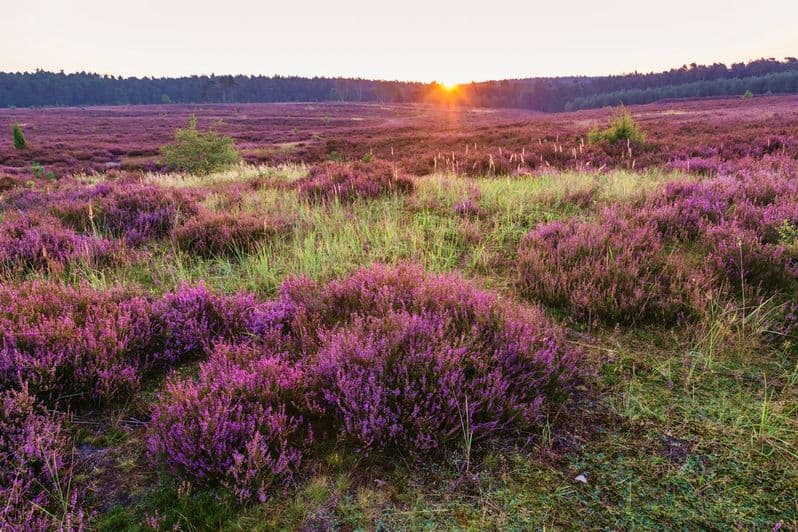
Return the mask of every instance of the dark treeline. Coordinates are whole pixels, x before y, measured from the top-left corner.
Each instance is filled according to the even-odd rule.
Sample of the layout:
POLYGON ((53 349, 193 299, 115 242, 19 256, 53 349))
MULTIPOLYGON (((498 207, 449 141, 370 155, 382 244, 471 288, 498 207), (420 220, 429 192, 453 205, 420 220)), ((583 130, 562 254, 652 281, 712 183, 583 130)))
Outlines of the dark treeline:
POLYGON ((664 72, 643 74, 637 72, 616 76, 539 78, 494 81, 466 84, 450 93, 437 84, 340 78, 309 78, 274 76, 195 76, 175 78, 126 78, 81 72, 70 74, 42 71, 15 73, 0 73, 0 107, 65 106, 169 103, 234 103, 328 101, 369 102, 425 102, 448 101, 483 107, 512 107, 554 112, 611 105, 645 103, 662 99, 738 95, 750 91, 755 94, 798 92, 798 59, 790 56, 781 61, 772 58, 755 60, 747 63, 700 65, 692 64, 664 72))

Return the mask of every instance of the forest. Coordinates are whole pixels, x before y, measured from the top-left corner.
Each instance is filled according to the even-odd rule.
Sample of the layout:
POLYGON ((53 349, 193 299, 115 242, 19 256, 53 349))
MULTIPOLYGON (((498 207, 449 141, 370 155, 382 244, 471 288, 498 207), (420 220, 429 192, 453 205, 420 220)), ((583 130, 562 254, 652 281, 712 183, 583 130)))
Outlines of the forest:
POLYGON ((307 78, 287 76, 203 75, 168 78, 114 76, 83 72, 69 73, 38 70, 31 72, 0 72, 0 107, 82 106, 187 103, 247 103, 339 101, 350 102, 407 103, 446 103, 478 107, 517 108, 549 112, 557 112, 625 104, 649 103, 666 99, 792 93, 798 92, 798 58, 787 57, 782 60, 771 58, 731 64, 688 65, 657 73, 632 73, 608 76, 544 77, 467 83, 452 88, 433 82, 429 83, 321 77, 307 78))

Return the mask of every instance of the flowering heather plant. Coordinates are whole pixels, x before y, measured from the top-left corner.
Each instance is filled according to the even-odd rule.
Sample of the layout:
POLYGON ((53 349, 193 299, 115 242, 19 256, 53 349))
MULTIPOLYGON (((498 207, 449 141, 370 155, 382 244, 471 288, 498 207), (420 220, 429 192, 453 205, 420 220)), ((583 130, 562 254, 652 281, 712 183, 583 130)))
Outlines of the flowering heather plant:
POLYGON ((407 194, 413 191, 414 185, 412 178, 399 172, 395 165, 380 161, 373 161, 368 163, 359 162, 349 163, 330 162, 318 165, 312 168, 308 177, 297 182, 298 189, 300 196, 316 202, 331 201, 335 199, 342 202, 350 202, 358 198, 371 198, 386 195, 394 192, 402 194, 407 194))
POLYGON ((74 288, 52 283, 32 282, 16 286, 8 285, 0 287, 0 388, 28 389, 30 393, 54 406, 67 402, 73 404, 85 401, 110 402, 127 396, 138 387, 142 370, 151 364, 149 348, 152 334, 149 303, 142 298, 132 296, 120 290, 96 291, 85 286, 74 288))
POLYGON ((202 283, 195 286, 185 285, 154 302, 152 309, 155 343, 154 351, 159 362, 170 365, 209 354, 214 344, 220 341, 240 341, 247 334, 251 316, 257 305, 253 295, 238 295, 232 296, 218 295, 208 290, 202 283))
POLYGON ((166 236, 177 224, 180 217, 191 217, 197 214, 198 210, 195 199, 181 190, 129 182, 100 183, 89 190, 75 190, 61 195, 53 201, 50 210, 67 225, 83 232, 101 231, 113 236, 123 238, 129 245, 138 245, 148 240, 166 236))
POLYGON ((707 228, 706 238, 709 249, 709 263, 739 291, 747 288, 762 289, 768 292, 783 290, 789 291, 798 279, 798 258, 791 256, 783 245, 763 243, 760 237, 752 231, 744 229, 734 222, 707 228))
POLYGON ((83 262, 94 265, 112 261, 118 248, 114 242, 105 239, 82 235, 62 226, 58 220, 50 216, 36 213, 8 213, 0 225, 0 267, 13 272, 25 272, 37 270, 60 270, 70 263, 83 262))
POLYGON ((289 226, 284 221, 274 218, 242 213, 237 215, 206 212, 188 220, 180 226, 175 228, 172 233, 173 240, 179 249, 190 254, 207 257, 245 253, 253 249, 263 240, 274 237, 286 231, 289 226))
POLYGON ((0 530, 83 530, 85 516, 79 506, 80 489, 71 480, 73 466, 69 440, 57 420, 45 413, 26 389, 0 391, 0 502, 0 530))
POLYGON ((701 305, 700 293, 707 279, 701 270, 681 265, 679 255, 667 256, 663 249, 663 242, 654 225, 639 225, 607 212, 607 218, 596 223, 573 219, 542 224, 526 235, 519 247, 519 272, 523 289, 528 296, 568 310, 575 316, 592 321, 596 319, 611 323, 657 322, 671 323, 691 316, 701 305))
MULTIPOLYGON (((466 417, 470 418, 475 437, 484 437, 510 429, 533 426, 547 406, 569 387, 575 374, 576 354, 565 345, 561 332, 549 323, 538 310, 504 304, 492 293, 479 290, 457 276, 427 275, 420 268, 374 266, 318 289, 305 315, 294 323, 315 325, 316 337, 306 345, 318 344, 317 360, 324 403, 342 424, 342 431, 365 449, 394 449, 411 454, 452 444, 466 417)), ((282 297, 291 299, 289 290, 282 297)))
POLYGON ((476 289, 459 277, 427 275, 419 267, 367 267, 344 279, 321 286, 306 279, 288 279, 276 301, 256 306, 249 315, 249 336, 217 343, 210 359, 202 364, 198 378, 171 381, 154 411, 149 440, 150 449, 178 473, 199 481, 224 483, 243 498, 265 498, 269 484, 297 466, 303 446, 309 444, 310 422, 322 422, 367 451, 393 450, 410 456, 455 445, 468 429, 468 437, 479 438, 534 427, 553 403, 566 395, 575 378, 578 354, 565 343, 562 332, 550 323, 539 310, 508 304, 493 294, 476 289))
POLYGON ((148 440, 148 449, 164 460, 174 472, 204 483, 219 482, 228 487, 242 500, 253 498, 264 501, 273 482, 288 476, 301 460, 301 450, 311 442, 311 434, 304 421, 306 375, 300 367, 287 362, 277 355, 247 345, 231 346, 221 344, 217 347, 212 357, 201 365, 198 379, 171 380, 154 408, 148 440))

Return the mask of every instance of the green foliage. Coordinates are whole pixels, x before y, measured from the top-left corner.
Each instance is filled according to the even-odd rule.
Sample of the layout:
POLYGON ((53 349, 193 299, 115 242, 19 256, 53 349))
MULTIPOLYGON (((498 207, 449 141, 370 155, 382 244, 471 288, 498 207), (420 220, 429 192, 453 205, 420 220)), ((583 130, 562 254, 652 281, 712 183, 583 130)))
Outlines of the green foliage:
POLYGON ((188 128, 178 129, 175 133, 175 141, 161 148, 163 163, 172 169, 198 175, 206 175, 239 163, 240 158, 239 154, 231 137, 221 135, 213 131, 202 132, 197 129, 196 117, 192 114, 188 128))
POLYGON ((612 144, 621 141, 629 141, 639 143, 645 141, 645 135, 634 120, 631 114, 625 107, 621 106, 613 115, 607 128, 601 131, 596 127, 592 128, 588 134, 588 139, 591 144, 595 144, 604 141, 612 144))
POLYGON ((27 142, 21 127, 18 123, 13 125, 12 129, 13 135, 13 139, 14 149, 21 150, 27 148, 27 142))
POLYGON ((161 95, 161 103, 165 104, 169 104, 173 102, 172 101, 169 95, 164 93, 164 94, 161 95))
POLYGON ((752 99, 754 95, 752 91, 749 89, 748 88, 742 96, 743 99, 752 99))

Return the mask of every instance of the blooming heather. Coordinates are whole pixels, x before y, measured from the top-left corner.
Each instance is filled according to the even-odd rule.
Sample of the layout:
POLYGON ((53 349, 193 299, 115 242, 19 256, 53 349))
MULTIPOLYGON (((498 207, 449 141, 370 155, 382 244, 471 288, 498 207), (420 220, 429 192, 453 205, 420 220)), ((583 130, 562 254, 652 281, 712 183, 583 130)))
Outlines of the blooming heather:
POLYGON ((179 249, 193 255, 208 257, 248 252, 257 246, 259 242, 277 235, 285 231, 288 226, 285 222, 271 217, 259 216, 252 214, 241 214, 235 215, 204 212, 199 215, 190 219, 173 230, 172 236, 179 249))
POLYGON ((312 168, 309 176, 297 183, 300 195, 312 201, 329 201, 336 199, 342 202, 350 202, 358 198, 371 198, 388 194, 393 192, 404 194, 412 192, 414 185, 412 178, 399 172, 396 166, 382 161, 373 161, 369 163, 356 162, 352 163, 341 163, 333 162, 320 164, 312 168))
POLYGON ((79 508, 80 486, 71 481, 72 469, 72 458, 69 441, 59 422, 52 416, 47 414, 24 388, 17 391, 9 390, 0 393, 0 502, 0 530, 83 530, 84 514, 79 508))
POLYGON ((8 213, 0 225, 0 267, 12 272, 25 272, 39 270, 60 270, 66 265, 78 262, 97 264, 112 260, 117 249, 113 242, 100 238, 79 234, 62 226, 58 220, 46 215, 34 213, 8 213))
POLYGON ((241 499, 266 499, 270 485, 277 479, 285 478, 300 462, 302 448, 310 443, 310 433, 302 418, 305 402, 305 375, 301 368, 285 361, 272 353, 247 346, 231 346, 220 344, 210 359, 201 365, 197 380, 174 380, 168 383, 159 403, 154 407, 148 443, 149 450, 159 456, 177 473, 202 482, 218 481, 227 486, 241 499))
POLYGON ((519 272, 522 286, 527 296, 569 310, 574 316, 592 321, 596 319, 612 323, 657 322, 672 323, 693 314, 699 306, 706 277, 699 268, 691 268, 678 262, 680 257, 665 255, 662 239, 653 225, 639 225, 620 217, 610 217, 597 223, 573 219, 542 224, 526 235, 519 248, 519 272))
POLYGON ((65 402, 97 401, 106 402, 125 397, 138 387, 142 368, 150 365, 148 347, 152 334, 149 303, 143 298, 131 296, 120 290, 97 291, 85 286, 69 287, 53 283, 34 282, 0 287, 0 388, 29 389, 30 393, 55 406, 65 402))

